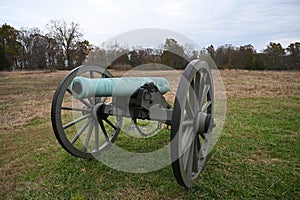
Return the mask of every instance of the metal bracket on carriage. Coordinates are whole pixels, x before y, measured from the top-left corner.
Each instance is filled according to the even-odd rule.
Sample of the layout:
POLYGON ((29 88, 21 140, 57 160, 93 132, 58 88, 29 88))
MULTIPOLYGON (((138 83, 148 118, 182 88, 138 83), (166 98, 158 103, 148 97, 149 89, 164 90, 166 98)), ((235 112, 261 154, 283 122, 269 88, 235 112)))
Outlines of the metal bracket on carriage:
POLYGON ((153 82, 145 84, 138 89, 130 98, 129 103, 129 109, 132 120, 132 122, 142 137, 149 137, 153 135, 162 128, 162 123, 169 125, 171 124, 172 112, 171 106, 167 103, 164 97, 153 82), (137 121, 138 119, 147 120, 153 120, 157 121, 157 128, 147 133, 143 131, 141 127, 139 126, 137 121))
POLYGON ((134 126, 139 133, 143 137, 149 137, 155 134, 159 130, 161 129, 163 123, 169 125, 171 124, 172 116, 172 109, 165 99, 163 95, 159 90, 157 86, 152 82, 148 82, 141 86, 130 96, 113 96, 111 104, 102 104, 100 112, 99 110, 97 116, 112 115, 131 118, 134 126), (157 126, 155 130, 152 130, 146 133, 141 126, 138 125, 138 119, 142 120, 146 120, 157 121, 157 126))

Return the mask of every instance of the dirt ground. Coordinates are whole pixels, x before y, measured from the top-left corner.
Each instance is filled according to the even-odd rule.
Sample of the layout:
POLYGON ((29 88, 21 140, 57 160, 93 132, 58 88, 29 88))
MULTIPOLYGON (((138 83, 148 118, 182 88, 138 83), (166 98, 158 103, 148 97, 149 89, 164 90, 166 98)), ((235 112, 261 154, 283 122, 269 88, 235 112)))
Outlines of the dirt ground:
POLYGON ((232 97, 242 98, 247 97, 259 97, 263 98, 286 97, 300 97, 300 71, 257 71, 235 70, 223 70, 221 72, 222 78, 224 82, 227 97, 231 98, 232 97))
MULTIPOLYGON (((0 129, 1 133, 11 130, 25 124, 30 121, 49 117, 50 115, 52 97, 58 84, 69 71, 59 71, 50 73, 42 71, 21 71, 19 72, 0 72, 0 121, 1 125, 0 129)), ((253 98, 300 97, 300 71, 257 71, 235 70, 222 70, 219 78, 214 81, 216 85, 222 85, 221 78, 224 84, 227 98, 253 98)), ((167 93, 166 98, 170 100, 174 99, 177 87, 182 71, 132 71, 128 72, 111 70, 111 73, 115 76, 155 76, 167 78, 170 84, 170 92, 167 93)), ((214 74, 218 74, 216 71, 214 74)))

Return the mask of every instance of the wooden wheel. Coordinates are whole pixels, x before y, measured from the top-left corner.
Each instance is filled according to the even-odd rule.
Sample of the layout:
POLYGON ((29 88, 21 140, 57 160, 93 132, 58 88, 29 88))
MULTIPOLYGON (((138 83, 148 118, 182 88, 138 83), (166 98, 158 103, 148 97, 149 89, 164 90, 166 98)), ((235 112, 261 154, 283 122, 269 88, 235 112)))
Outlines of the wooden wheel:
POLYGON ((51 115, 52 125, 56 138, 64 149, 72 155, 83 158, 92 158, 92 154, 98 153, 108 147, 116 138, 119 132, 122 121, 122 117, 104 116, 97 117, 97 108, 104 103, 110 103, 108 98, 104 97, 91 97, 83 99, 78 99, 74 98, 70 87, 73 79, 77 76, 82 76, 92 78, 109 78, 113 76, 108 71, 103 68, 94 66, 80 66, 69 73, 62 81, 59 85, 53 97, 51 115))
POLYGON ((209 146, 212 130, 214 126, 213 117, 214 96, 212 75, 211 74, 211 70, 206 62, 201 60, 194 60, 188 64, 183 74, 178 87, 172 116, 171 133, 171 153, 173 173, 178 183, 184 187, 189 188, 192 186, 192 182, 198 178, 201 171, 203 170, 209 150, 209 146))

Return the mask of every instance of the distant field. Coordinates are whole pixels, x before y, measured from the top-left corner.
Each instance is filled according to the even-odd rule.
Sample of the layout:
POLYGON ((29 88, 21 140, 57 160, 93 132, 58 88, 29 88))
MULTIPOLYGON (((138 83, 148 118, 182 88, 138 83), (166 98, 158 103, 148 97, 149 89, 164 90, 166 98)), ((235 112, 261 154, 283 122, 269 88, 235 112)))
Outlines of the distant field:
MULTIPOLYGON (((57 142, 53 133, 50 120, 50 109, 53 94, 59 82, 67 72, 61 71, 52 73, 40 71, 28 72, 0 72, 0 167, 0 199, 14 198, 29 199, 43 198, 50 199, 56 198, 77 199, 93 198, 108 199, 200 199, 272 199, 276 198, 287 199, 297 199, 300 195, 300 71, 288 71, 282 72, 268 71, 223 70, 221 74, 226 88, 227 100, 227 116, 224 133, 212 153, 205 170, 196 184, 191 190, 185 190, 177 185, 170 166, 155 172, 144 174, 131 174, 113 170, 94 160, 84 160, 75 158, 66 153, 57 142)), ((156 71, 157 76, 169 77, 171 88, 175 91, 166 96, 169 100, 173 99, 179 77, 181 72, 156 71)), ((111 71, 114 76, 120 76, 125 72, 111 71)), ((170 136, 166 130, 165 139, 170 136)))

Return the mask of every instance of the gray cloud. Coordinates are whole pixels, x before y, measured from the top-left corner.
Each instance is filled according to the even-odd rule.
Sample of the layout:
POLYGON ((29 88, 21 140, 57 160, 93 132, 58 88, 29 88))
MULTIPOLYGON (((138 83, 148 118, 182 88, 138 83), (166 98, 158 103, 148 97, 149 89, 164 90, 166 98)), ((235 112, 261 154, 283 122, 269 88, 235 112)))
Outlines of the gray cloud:
POLYGON ((168 0, 164 1, 160 0, 146 1, 130 0, 126 1, 116 0, 109 1, 99 0, 93 0, 81 1, 77 0, 69 1, 60 1, 48 0, 44 1, 30 0, 27 1, 15 0, 6 1, 0 0, 0 24, 7 23, 17 28, 26 27, 38 27, 45 31, 45 25, 52 19, 63 19, 78 22, 82 28, 86 39, 90 40, 93 43, 98 44, 117 34, 135 29, 146 28, 158 28, 167 29, 178 32, 185 35, 195 41, 201 46, 205 46, 212 44, 216 47, 226 43, 232 44, 236 46, 252 43, 259 50, 263 49, 270 41, 279 42, 286 46, 291 42, 300 41, 300 16, 299 12, 300 8, 300 1, 282 0, 254 0, 250 1, 242 0, 222 0, 208 1, 186 0, 182 1, 168 0))

